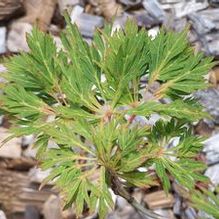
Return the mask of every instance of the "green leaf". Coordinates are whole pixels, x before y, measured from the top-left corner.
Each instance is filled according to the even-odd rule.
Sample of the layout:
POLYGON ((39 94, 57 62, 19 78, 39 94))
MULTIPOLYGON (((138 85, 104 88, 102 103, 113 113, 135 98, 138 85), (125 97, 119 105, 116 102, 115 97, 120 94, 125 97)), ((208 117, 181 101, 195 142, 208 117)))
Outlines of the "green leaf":
POLYGON ((203 111, 201 106, 197 104, 190 104, 184 101, 180 100, 176 100, 168 104, 162 104, 158 102, 153 101, 149 101, 140 105, 139 106, 128 111, 129 114, 136 114, 140 115, 147 116, 151 115, 153 113, 157 113, 165 116, 172 117, 180 119, 184 119, 190 121, 195 121, 200 119, 204 117, 208 117, 207 113, 203 111))

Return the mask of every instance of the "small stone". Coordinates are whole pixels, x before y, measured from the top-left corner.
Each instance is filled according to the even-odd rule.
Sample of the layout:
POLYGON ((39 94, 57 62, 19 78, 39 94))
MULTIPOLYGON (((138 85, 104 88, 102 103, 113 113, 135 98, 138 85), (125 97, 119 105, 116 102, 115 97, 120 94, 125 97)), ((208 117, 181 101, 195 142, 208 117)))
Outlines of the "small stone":
POLYGON ((2 54, 6 52, 6 27, 0 27, 0 54, 2 54))
POLYGON ((8 49, 12 52, 16 52, 27 51, 25 52, 29 51, 29 48, 26 41, 26 34, 31 32, 32 30, 32 25, 28 23, 22 22, 16 22, 12 24, 8 35, 7 44, 8 49))
MULTIPOLYGON (((21 156, 22 151, 21 146, 21 139, 19 138, 14 138, 12 139, 6 143, 1 147, 0 148, 0 157, 11 158, 20 158, 21 156)), ((0 137, 3 142, 7 137, 11 136, 10 135, 9 130, 1 127, 0 130, 0 137)))

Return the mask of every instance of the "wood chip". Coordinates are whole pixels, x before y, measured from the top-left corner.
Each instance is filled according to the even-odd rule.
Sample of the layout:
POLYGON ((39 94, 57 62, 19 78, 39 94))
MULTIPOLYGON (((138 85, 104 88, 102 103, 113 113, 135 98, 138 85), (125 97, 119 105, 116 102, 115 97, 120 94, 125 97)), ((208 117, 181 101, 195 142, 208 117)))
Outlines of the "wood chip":
POLYGON ((144 198, 144 201, 150 209, 167 208, 173 207, 174 202, 174 198, 171 194, 165 195, 167 194, 163 191, 156 191, 158 192, 149 193, 151 194, 146 194, 144 198))

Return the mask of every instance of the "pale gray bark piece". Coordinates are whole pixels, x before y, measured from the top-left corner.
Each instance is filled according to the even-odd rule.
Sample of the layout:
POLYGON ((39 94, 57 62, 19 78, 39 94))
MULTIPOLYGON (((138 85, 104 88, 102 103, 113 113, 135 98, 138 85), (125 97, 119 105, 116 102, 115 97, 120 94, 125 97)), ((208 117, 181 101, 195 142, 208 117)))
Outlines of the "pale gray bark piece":
MULTIPOLYGON (((32 168, 29 172, 28 174, 29 176, 30 181, 34 183, 38 183, 41 184, 45 178, 49 176, 50 172, 50 170, 43 170, 39 168, 32 168)), ((53 183, 48 183, 51 184, 53 183)))
POLYGON ((143 1, 141 0, 119 0, 119 2, 129 7, 137 6, 141 4, 140 3, 143 1))
POLYGON ((209 215, 203 211, 199 211, 198 214, 199 218, 208 219, 215 219, 213 216, 209 215))
POLYGON ((6 52, 6 27, 0 27, 0 54, 2 54, 6 52))
POLYGON ((151 15, 145 10, 139 10, 133 13, 134 18, 137 20, 138 25, 143 27, 150 28, 154 26, 158 25, 162 22, 160 20, 156 18, 151 15))
POLYGON ((79 29, 81 33, 84 37, 93 37, 93 35, 95 31, 96 28, 100 28, 103 27, 104 23, 104 21, 103 17, 92 15, 84 13, 81 13, 78 17, 75 22, 78 26, 79 29))
POLYGON ((204 16, 203 16, 199 13, 193 13, 188 16, 191 21, 192 21, 193 29, 200 34, 204 34, 209 32, 215 29, 216 29, 216 23, 215 23, 210 19, 204 16))
POLYGON ((31 32, 32 30, 32 25, 28 23, 24 22, 15 22, 11 25, 10 30, 8 36, 7 42, 7 46, 9 50, 9 51, 14 52, 29 51, 29 49, 28 45, 26 41, 26 34, 31 32))
POLYGON ((160 0, 158 1, 162 4, 172 4, 182 2, 182 0, 160 0))
MULTIPOLYGON (((203 151, 206 155, 207 164, 210 165, 211 165, 219 163, 219 134, 217 134, 213 136, 208 139, 204 142, 205 145, 203 151)), ((219 175, 218 176, 219 178, 219 175)))
POLYGON ((156 0, 143 0, 142 5, 143 3, 144 8, 154 17, 160 21, 163 21, 165 17, 165 12, 162 8, 158 1, 156 0))
POLYGON ((214 7, 218 7, 219 5, 219 0, 209 0, 209 4, 214 7))
POLYGON ((219 185, 219 173, 218 175, 219 171, 219 164, 216 165, 215 165, 208 167, 208 168, 205 173, 206 176, 209 177, 211 181, 215 186, 219 185))
MULTIPOLYGON (((9 141, 6 143, 1 147, 0 148, 0 157, 9 158, 20 158, 21 156, 22 151, 21 148, 21 139, 19 138, 14 138, 10 141, 9 141)), ((1 127, 0 130, 0 137, 1 141, 5 140, 6 138, 10 136, 9 130, 1 127)))
POLYGON ((218 39, 211 42, 208 42, 207 47, 208 45, 209 54, 206 55, 209 55, 216 56, 218 59, 219 55, 219 43, 218 39))
POLYGON ((196 92, 195 96, 205 108, 207 112, 209 112, 212 117, 214 118, 214 122, 215 124, 219 124, 219 90, 218 90, 214 88, 210 88, 208 89, 196 92))
POLYGON ((79 16, 83 13, 84 9, 84 8, 78 5, 76 5, 72 10, 70 16, 72 24, 73 23, 75 23, 79 16))
POLYGON ((197 219, 197 214, 195 210, 193 208, 189 207, 184 211, 184 216, 186 216, 182 218, 189 219, 197 219))
POLYGON ((61 202, 59 197, 55 195, 51 195, 47 201, 45 203, 43 207, 43 211, 44 217, 46 219, 62 219, 62 213, 61 206, 61 202))
POLYGON ((1 209, 0 212, 0 219, 7 219, 5 214, 1 209))
POLYGON ((194 12, 202 10, 208 7, 209 5, 207 0, 202 0, 204 1, 199 2, 195 0, 190 0, 192 1, 183 1, 174 5, 175 13, 176 17, 179 18, 186 16, 194 12))
POLYGON ((29 205, 27 206, 26 207, 25 212, 24 219, 40 219, 41 217, 39 209, 38 209, 34 206, 29 205))

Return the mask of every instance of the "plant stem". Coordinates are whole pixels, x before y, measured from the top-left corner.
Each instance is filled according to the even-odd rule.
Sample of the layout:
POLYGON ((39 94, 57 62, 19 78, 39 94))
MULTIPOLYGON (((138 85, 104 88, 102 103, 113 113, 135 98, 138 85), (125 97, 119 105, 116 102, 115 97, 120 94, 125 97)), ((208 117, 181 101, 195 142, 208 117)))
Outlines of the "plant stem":
POLYGON ((158 214, 157 214, 150 210, 146 208, 135 200, 123 186, 120 181, 118 177, 113 173, 110 170, 111 181, 112 185, 112 189, 116 195, 118 195, 122 197, 127 200, 128 203, 133 206, 138 213, 146 219, 165 219, 164 217, 158 214))

